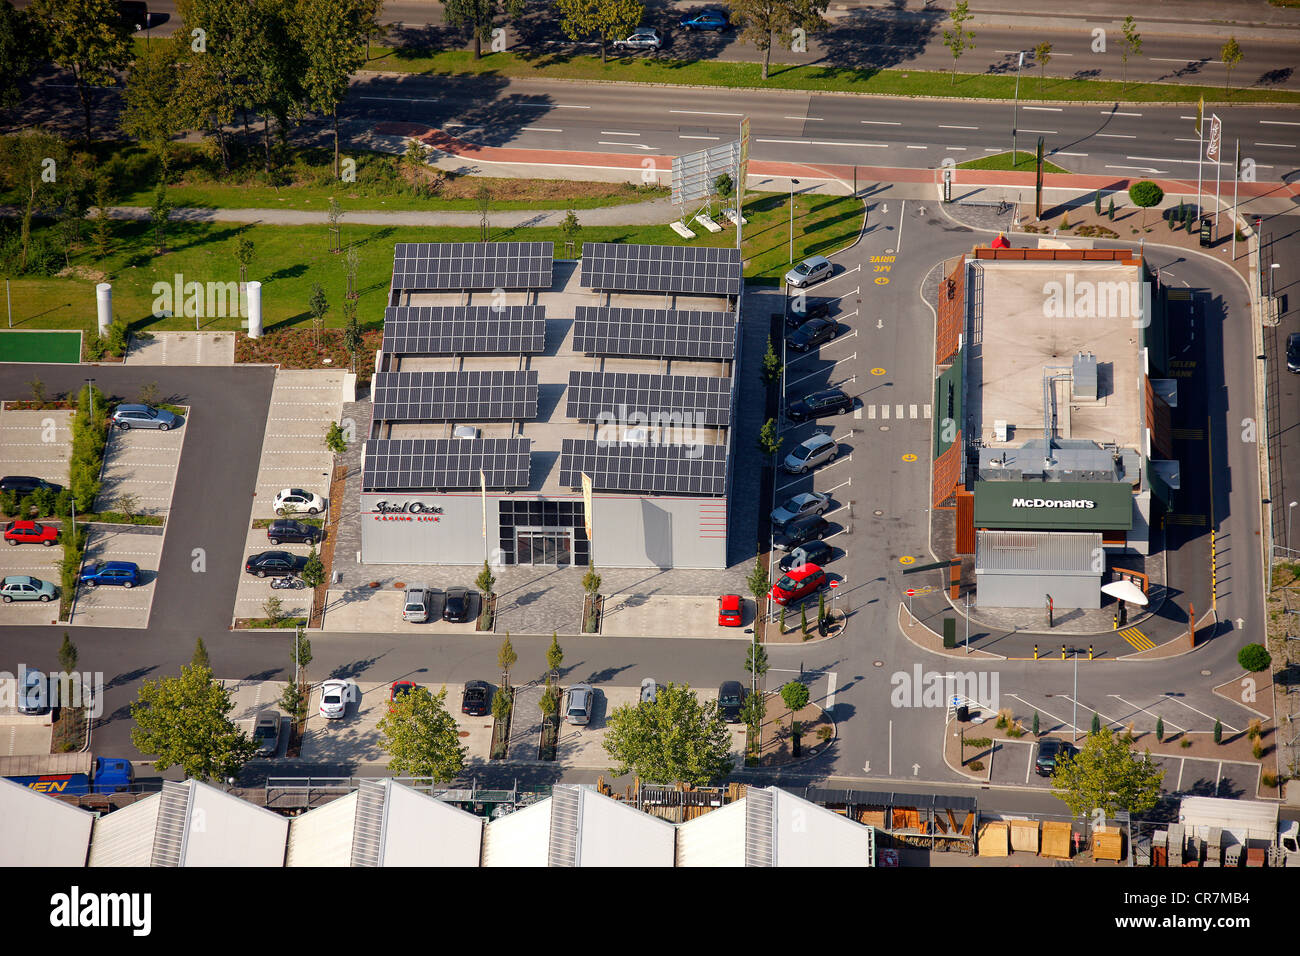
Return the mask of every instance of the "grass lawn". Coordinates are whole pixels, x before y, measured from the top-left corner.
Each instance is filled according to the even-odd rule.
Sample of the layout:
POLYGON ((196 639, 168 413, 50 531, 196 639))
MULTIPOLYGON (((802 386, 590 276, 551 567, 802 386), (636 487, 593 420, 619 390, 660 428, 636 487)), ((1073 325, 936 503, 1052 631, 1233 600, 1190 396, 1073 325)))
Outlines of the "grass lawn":
MULTIPOLYGON (((470 51, 432 51, 408 49, 377 48, 366 69, 439 75, 492 75, 510 77, 546 77, 685 85, 849 92, 902 96, 934 96, 970 99, 1014 99, 1016 76, 957 73, 955 83, 950 72, 857 69, 807 65, 773 65, 765 82, 761 77, 761 64, 754 62, 686 61, 640 55, 612 56, 606 65, 596 56, 576 55, 489 53, 476 62, 470 51)), ((1300 92, 1268 89, 1235 89, 1225 92, 1223 87, 1168 83, 1133 83, 1049 77, 1044 82, 1027 84, 1022 94, 1030 99, 1117 102, 1195 103, 1202 96, 1212 101, 1300 103, 1300 92)))
MULTIPOLYGON (((326 326, 342 326, 346 280, 343 256, 328 253, 326 226, 241 226, 225 223, 174 223, 169 229, 166 254, 155 256, 151 229, 147 223, 113 222, 114 249, 103 262, 96 261, 87 243, 71 259, 78 278, 12 279, 14 325, 22 329, 78 328, 93 334, 95 319, 95 281, 112 282, 114 313, 138 331, 194 329, 196 318, 177 315, 155 319, 155 282, 173 287, 178 273, 184 282, 238 283, 238 266, 233 253, 237 238, 245 234, 255 243, 256 255, 247 277, 263 282, 263 319, 267 331, 296 326, 311 327, 307 306, 313 283, 320 282, 330 303, 326 326)), ((446 228, 351 226, 343 221, 343 244, 360 250, 358 318, 364 326, 378 327, 382 321, 391 275, 395 242, 478 241, 478 228, 446 228)), ((749 223, 745 230, 746 277, 775 285, 788 266, 789 205, 787 193, 749 195, 745 210, 749 223)), ((848 244, 857 235, 862 219, 862 203, 850 197, 807 195, 795 197, 795 261, 812 254, 827 254, 848 244)), ((730 227, 714 235, 695 225, 700 235, 693 241, 683 240, 666 225, 583 228, 579 241, 721 246, 734 246, 735 236, 730 227)), ((554 241, 559 259, 567 254, 559 228, 521 228, 493 229, 492 240, 554 241)), ((210 331, 240 329, 240 317, 200 318, 199 327, 210 331)))
MULTIPOLYGON (((76 364, 81 360, 81 334, 74 332, 18 331, 0 330, 0 362, 61 363, 76 364)), ((93 286, 89 291, 93 301, 94 292, 93 286)), ((91 324, 93 328, 95 318, 92 313, 91 324)))
MULTIPOLYGON (((1034 172, 1036 168, 1035 152, 1017 151, 1016 161, 1013 165, 1011 152, 1007 151, 956 164, 957 168, 989 170, 1034 172)), ((1055 164, 1044 158, 1044 172, 1058 174, 1071 172, 1055 164)))

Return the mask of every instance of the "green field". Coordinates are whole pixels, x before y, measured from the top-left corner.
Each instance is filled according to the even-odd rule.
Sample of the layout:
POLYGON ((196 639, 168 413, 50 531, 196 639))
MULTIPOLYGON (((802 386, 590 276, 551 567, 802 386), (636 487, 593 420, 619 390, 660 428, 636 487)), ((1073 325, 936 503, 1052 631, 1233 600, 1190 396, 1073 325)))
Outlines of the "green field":
MULTIPOLYGON (((79 332, 68 332, 0 330, 0 362, 53 363, 77 364, 80 360, 81 350, 81 336, 79 332)), ((95 322, 92 306, 91 326, 95 322)), ((93 307, 94 289, 90 289, 93 307)))
MULTIPOLYGON (((94 282, 112 282, 115 315, 137 331, 195 329, 195 318, 176 315, 155 319, 156 282, 174 290, 178 273, 184 283, 238 283, 239 274, 234 252, 239 236, 251 238, 256 250, 247 278, 263 282, 263 316, 266 329, 311 325, 307 305, 313 283, 321 283, 331 307, 326 316, 326 326, 342 326, 346 278, 343 256, 328 252, 326 226, 244 226, 228 223, 173 223, 169 228, 166 254, 154 255, 152 229, 144 222, 113 222, 114 250, 101 262, 86 243, 72 256, 72 266, 82 278, 21 278, 12 280, 14 325, 23 329, 79 328, 93 334, 96 313, 94 282)), ((378 327, 382 322, 392 270, 394 243, 478 241, 478 228, 444 228, 352 226, 342 225, 343 245, 360 251, 358 317, 363 326, 378 327)), ((788 243, 790 208, 787 193, 755 193, 746 198, 745 276, 763 283, 776 284, 789 265, 788 243)), ((808 195, 795 197, 794 258, 830 253, 852 242, 862 225, 863 203, 851 197, 808 195)), ((683 245, 734 246, 735 234, 730 228, 711 235, 695 224, 696 240, 684 240, 665 225, 583 228, 575 254, 580 254, 582 241, 683 245)), ((567 255, 559 228, 517 228, 492 229, 492 240, 554 241, 557 259, 567 255)), ((239 316, 199 318, 199 327, 208 330, 239 329, 239 316)), ((157 306, 178 311, 175 301, 157 306)))

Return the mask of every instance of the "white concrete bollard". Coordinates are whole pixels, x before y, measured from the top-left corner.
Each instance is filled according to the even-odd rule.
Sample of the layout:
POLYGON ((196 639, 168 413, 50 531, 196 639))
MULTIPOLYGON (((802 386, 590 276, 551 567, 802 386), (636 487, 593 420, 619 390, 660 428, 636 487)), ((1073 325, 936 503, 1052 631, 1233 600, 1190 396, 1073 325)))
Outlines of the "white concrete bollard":
POLYGON ((112 286, 108 283, 97 283, 96 288, 97 310, 97 323, 98 335, 102 338, 107 337, 112 321, 112 286))
POLYGON ((262 320, 261 285, 260 281, 250 281, 246 284, 247 296, 248 322, 248 334, 250 338, 260 338, 263 332, 262 320))

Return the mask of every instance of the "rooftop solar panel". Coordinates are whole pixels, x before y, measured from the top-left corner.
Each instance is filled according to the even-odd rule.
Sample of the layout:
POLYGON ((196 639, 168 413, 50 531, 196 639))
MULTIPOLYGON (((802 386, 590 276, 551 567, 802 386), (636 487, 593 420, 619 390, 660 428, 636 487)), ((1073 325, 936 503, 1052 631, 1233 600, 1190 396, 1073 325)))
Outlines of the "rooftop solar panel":
POLYGON ((481 438, 477 439, 371 439, 366 442, 362 486, 364 491, 399 491, 480 488, 480 469, 490 489, 521 489, 529 486, 530 440, 526 438, 481 438))
POLYGON ((488 243, 399 243, 395 245, 392 287, 399 290, 437 290, 550 288, 553 259, 553 242, 492 242, 488 243))
POLYGON ((726 426, 730 420, 731 378, 615 372, 571 371, 569 377, 567 396, 567 416, 583 421, 595 421, 606 416, 612 421, 627 422, 636 415, 650 425, 663 424, 678 426, 726 426))
POLYGON ((560 485, 574 488, 581 487, 581 473, 589 474, 596 489, 632 492, 721 496, 726 492, 726 447, 722 445, 668 445, 628 442, 604 443, 591 439, 563 439, 560 461, 560 485))
POLYGON ((734 359, 736 318, 732 313, 711 311, 685 311, 636 308, 576 306, 573 345, 575 351, 598 355, 647 356, 726 361, 734 359))
POLYGON ((581 285, 588 289, 654 292, 670 292, 712 295, 740 295, 742 280, 740 250, 728 248, 666 246, 587 242, 582 245, 581 285))
POLYGON ((378 421, 515 421, 535 418, 537 414, 538 388, 538 372, 530 370, 479 370, 475 371, 429 371, 376 373, 373 380, 373 418, 378 421))
POLYGON ((486 353, 518 354, 543 352, 545 337, 545 307, 537 305, 501 306, 390 307, 385 312, 383 352, 395 355, 440 355, 486 353))

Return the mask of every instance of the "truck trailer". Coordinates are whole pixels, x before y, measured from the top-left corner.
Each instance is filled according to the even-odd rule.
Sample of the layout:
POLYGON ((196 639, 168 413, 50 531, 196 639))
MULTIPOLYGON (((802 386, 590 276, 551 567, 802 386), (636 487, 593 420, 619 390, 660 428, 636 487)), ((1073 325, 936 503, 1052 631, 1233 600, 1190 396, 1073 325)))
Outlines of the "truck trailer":
POLYGON ((106 794, 129 791, 134 781, 134 771, 130 761, 123 758, 95 757, 89 753, 0 757, 0 776, 14 781, 33 790, 56 795, 106 794))

